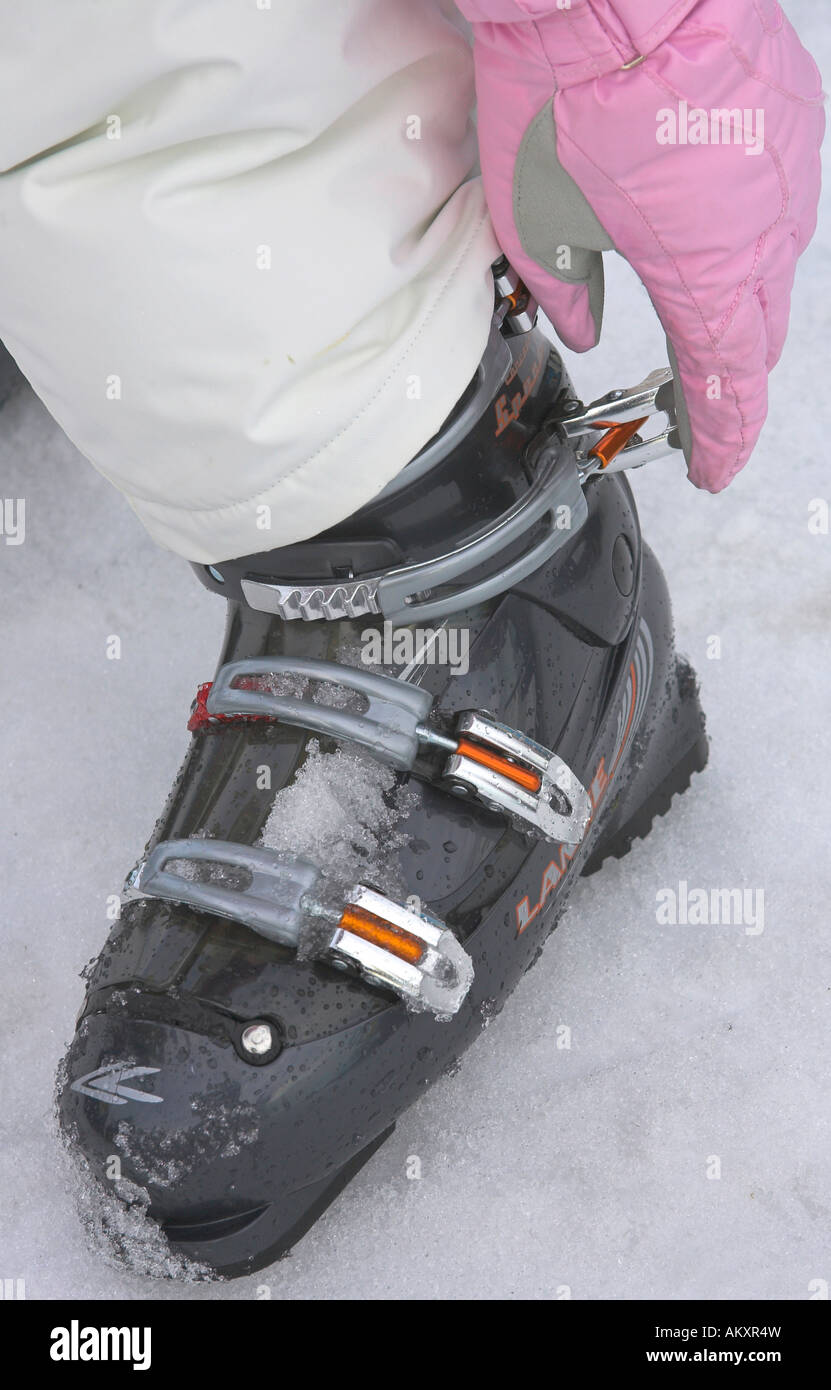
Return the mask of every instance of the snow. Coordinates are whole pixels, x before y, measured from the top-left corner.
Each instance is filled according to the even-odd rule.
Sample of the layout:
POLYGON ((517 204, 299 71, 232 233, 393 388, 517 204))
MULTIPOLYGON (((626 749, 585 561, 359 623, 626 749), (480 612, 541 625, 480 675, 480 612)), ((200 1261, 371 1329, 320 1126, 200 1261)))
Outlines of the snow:
MULTIPOLYGON (((416 799, 407 786, 398 786, 395 770, 375 760, 364 750, 344 745, 328 754, 312 739, 307 758, 290 785, 277 792, 259 843, 268 848, 307 860, 320 867, 321 877, 316 892, 317 900, 331 911, 340 911, 349 892, 359 883, 365 883, 397 901, 405 900, 407 888, 399 872, 398 851, 406 841, 406 818, 416 799)), ((332 922, 322 916, 314 926, 310 919, 297 952, 302 956, 322 954, 332 939, 332 922)))
MULTIPOLYGON (((827 846, 828 714, 831 704, 831 536, 809 530, 812 501, 829 499, 828 295, 831 288, 831 228, 827 215, 800 266, 789 343, 771 382, 771 416, 751 466, 718 498, 693 491, 678 460, 654 463, 634 479, 645 534, 668 573, 681 648, 698 668, 712 745, 710 766, 628 857, 577 885, 570 908, 542 957, 458 1068, 421 1100, 289 1259, 252 1278, 224 1284, 156 1280, 104 1262, 78 1218, 72 1194, 79 1180, 68 1171, 49 1120, 54 1074, 83 995, 78 973, 105 939, 107 903, 146 840, 180 760, 192 694, 213 671, 224 611, 175 557, 154 547, 122 500, 77 454, 29 390, 20 390, 0 414, 0 473, 4 497, 26 497, 26 543, 0 547, 2 577, 4 852, 0 1022, 4 1068, 0 1130, 0 1278, 25 1278, 28 1298, 243 1299, 381 1297, 805 1299, 831 1272, 828 1200, 831 1166, 827 1087, 831 985, 831 864, 827 846), (655 895, 683 881, 692 887, 764 890, 765 927, 659 925, 655 895), (121 637, 121 659, 106 656, 110 636, 121 637)), ((620 260, 610 257, 604 343, 571 367, 585 398, 633 381, 664 360, 662 335, 642 290, 620 260)), ((812 0, 792 0, 786 7, 822 66, 830 57, 828 25, 812 0)))

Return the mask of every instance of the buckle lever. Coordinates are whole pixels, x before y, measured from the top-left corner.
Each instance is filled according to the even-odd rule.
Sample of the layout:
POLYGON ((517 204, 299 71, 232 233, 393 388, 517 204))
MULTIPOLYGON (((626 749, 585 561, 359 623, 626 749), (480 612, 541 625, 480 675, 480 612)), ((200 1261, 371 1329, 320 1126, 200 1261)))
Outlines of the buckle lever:
POLYGON ((467 994, 473 979, 473 963, 454 934, 443 922, 427 913, 396 902, 363 885, 357 885, 349 895, 328 948, 337 959, 356 965, 363 975, 394 990, 416 1008, 450 1016, 457 1012, 467 994))
POLYGON ((496 298, 496 316, 506 337, 519 336, 532 330, 537 322, 538 303, 506 257, 502 256, 492 267, 496 298))
POLYGON ((582 839, 591 817, 591 803, 588 793, 574 773, 560 757, 513 729, 475 711, 460 716, 457 728, 458 740, 444 767, 443 777, 462 789, 471 791, 487 804, 534 827, 545 837, 569 845, 577 845, 582 839))
POLYGON ((672 388, 673 378, 670 367, 652 371, 643 381, 628 389, 612 391, 562 420, 559 425, 574 448, 581 482, 598 471, 613 472, 634 467, 671 453, 677 448, 677 420, 672 388), (664 428, 644 439, 640 434, 641 427, 655 415, 664 415, 664 428))

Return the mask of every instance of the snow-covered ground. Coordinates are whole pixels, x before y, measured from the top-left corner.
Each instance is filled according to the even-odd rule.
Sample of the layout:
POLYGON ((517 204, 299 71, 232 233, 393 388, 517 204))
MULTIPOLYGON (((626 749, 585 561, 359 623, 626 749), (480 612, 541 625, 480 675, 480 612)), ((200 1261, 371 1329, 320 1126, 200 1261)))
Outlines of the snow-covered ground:
MULTIPOLYGON (((399 1122, 396 1132, 289 1258, 252 1279, 221 1286, 162 1283, 108 1268, 87 1246, 50 1127, 53 1076, 83 994, 78 972, 105 939, 106 903, 147 838, 184 749, 184 718, 197 683, 212 673, 223 622, 223 604, 205 593, 182 562, 153 546, 119 496, 82 460, 28 389, 19 390, 0 415, 0 493, 26 499, 26 544, 0 545, 3 775, 0 1022, 3 1064, 0 1116, 0 1278, 25 1278, 28 1297, 248 1299, 267 1284, 273 1297, 497 1297, 806 1299, 831 1280, 831 1157, 828 1068, 831 1039, 831 858, 828 848, 827 786, 831 769, 831 536, 809 529, 817 498, 831 503, 829 360, 831 257, 830 185, 818 236, 799 267, 790 340, 772 380, 770 420, 750 468, 719 498, 693 491, 677 461, 656 463, 634 478, 645 535, 667 569, 680 644, 698 669, 712 742, 710 766, 645 842, 578 888, 543 957, 462 1063, 399 1122), (694 887, 744 888, 764 893, 764 927, 659 925, 655 895, 684 881, 694 887), (106 659, 110 635, 121 637, 122 659, 106 659), (410 1155, 421 1159, 421 1180, 406 1178, 410 1155)), ((584 398, 633 381, 664 360, 663 341, 643 290, 619 259, 607 256, 609 284, 604 344, 571 368, 584 398)), ((831 70, 828 18, 814 0, 790 0, 786 7, 826 73, 831 70)))

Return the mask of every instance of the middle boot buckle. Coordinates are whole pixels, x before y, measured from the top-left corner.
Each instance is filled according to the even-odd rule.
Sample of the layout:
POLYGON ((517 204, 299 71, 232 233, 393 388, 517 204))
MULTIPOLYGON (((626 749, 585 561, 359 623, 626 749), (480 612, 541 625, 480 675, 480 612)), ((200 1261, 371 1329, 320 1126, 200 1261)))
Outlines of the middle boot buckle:
POLYGON ((457 727, 457 745, 444 766, 443 776, 463 792, 470 791, 487 804, 533 826, 547 838, 572 846, 581 842, 591 816, 591 802, 588 794, 577 777, 561 758, 516 730, 478 712, 469 712, 460 716, 457 727))
POLYGON ((427 721, 433 712, 433 698, 427 691, 395 678, 316 659, 275 656, 227 664, 220 669, 203 701, 206 718, 197 722, 194 714, 190 727, 197 729, 217 718, 266 717, 362 745, 374 757, 402 771, 413 771, 422 744, 449 752, 439 778, 464 795, 475 795, 485 804, 529 825, 547 838, 572 846, 580 843, 591 816, 590 796, 566 763, 552 751, 479 710, 459 715, 454 738, 444 734, 427 721), (361 712, 319 704, 305 697, 270 693, 252 687, 250 683, 265 676, 296 674, 314 681, 328 681, 363 699, 365 707, 361 712))

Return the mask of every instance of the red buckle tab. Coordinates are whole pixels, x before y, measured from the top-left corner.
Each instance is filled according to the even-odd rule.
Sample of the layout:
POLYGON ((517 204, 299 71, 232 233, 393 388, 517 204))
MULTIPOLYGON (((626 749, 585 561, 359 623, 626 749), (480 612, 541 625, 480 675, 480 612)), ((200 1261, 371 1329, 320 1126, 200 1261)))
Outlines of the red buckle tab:
POLYGON ((196 732, 201 730, 211 723, 211 717, 207 710, 207 698, 212 686, 212 682, 202 684, 198 687, 196 697, 192 705, 190 717, 187 726, 188 731, 196 732))
POLYGON ((208 711, 207 704, 208 697, 212 688, 213 682, 205 682, 198 687, 196 697, 192 705, 190 717, 187 724, 188 732, 201 732, 212 725, 243 722, 275 722, 270 716, 237 714, 213 714, 208 711))

